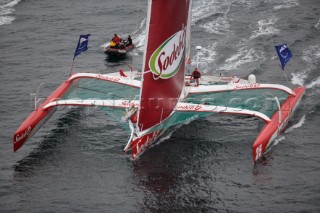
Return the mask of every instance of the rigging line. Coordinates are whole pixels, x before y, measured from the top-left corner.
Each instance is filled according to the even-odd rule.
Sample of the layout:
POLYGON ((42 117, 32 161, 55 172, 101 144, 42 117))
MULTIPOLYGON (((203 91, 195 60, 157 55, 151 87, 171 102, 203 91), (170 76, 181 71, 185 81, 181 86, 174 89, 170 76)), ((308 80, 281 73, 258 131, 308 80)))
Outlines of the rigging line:
MULTIPOLYGON (((125 61, 125 63, 130 69, 131 74, 130 75, 130 83, 132 86, 134 78, 133 73, 134 75, 133 71, 133 67, 127 63, 125 61)), ((128 97, 129 101, 133 100, 132 96, 133 92, 132 93, 133 88, 134 87, 130 86, 129 99, 128 97)), ((133 63, 133 59, 132 57, 132 61, 133 63)))
POLYGON ((137 8, 136 21, 136 29, 134 33, 135 35, 138 31, 138 27, 139 15, 140 4, 140 0, 138 0, 137 8))
MULTIPOLYGON (((133 73, 131 69, 130 83, 131 85, 133 82, 133 73)), ((132 99, 132 87, 130 87, 130 91, 129 98, 130 102, 132 99)), ((132 60, 133 60, 133 59, 132 58, 132 60)))
MULTIPOLYGON (((138 32, 138 26, 139 16, 140 0, 138 0, 137 8, 136 21, 136 29, 134 33, 133 37, 136 37, 136 33, 138 32)), ((132 84, 133 80, 133 69, 130 65, 126 63, 129 67, 131 72, 130 79, 130 84, 132 84)), ((133 94, 132 90, 133 90, 131 85, 129 95, 129 101, 133 100, 132 99, 132 92, 133 94)), ((134 60, 132 56, 131 64, 134 66, 134 60)))
POLYGON ((69 78, 72 74, 73 67, 74 63, 74 58, 70 69, 69 76, 69 78))
POLYGON ((286 74, 285 70, 283 68, 283 73, 285 77, 289 87, 290 84, 286 74))

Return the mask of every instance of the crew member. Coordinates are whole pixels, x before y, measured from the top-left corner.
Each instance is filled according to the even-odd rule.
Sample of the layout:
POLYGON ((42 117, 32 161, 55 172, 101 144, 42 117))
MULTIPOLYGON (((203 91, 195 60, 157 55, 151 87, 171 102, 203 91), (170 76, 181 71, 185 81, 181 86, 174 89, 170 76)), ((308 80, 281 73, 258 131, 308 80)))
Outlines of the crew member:
POLYGON ((195 86, 199 86, 199 80, 201 77, 201 73, 199 72, 197 68, 195 68, 191 75, 190 79, 192 80, 192 78, 195 82, 195 86))
POLYGON ((110 47, 114 48, 116 45, 116 44, 112 39, 110 42, 110 47))
POLYGON ((128 46, 132 45, 132 40, 130 35, 128 35, 127 42, 126 46, 128 46))
POLYGON ((114 36, 111 40, 115 43, 114 47, 119 47, 120 45, 121 40, 119 36, 116 34, 114 34, 114 36))

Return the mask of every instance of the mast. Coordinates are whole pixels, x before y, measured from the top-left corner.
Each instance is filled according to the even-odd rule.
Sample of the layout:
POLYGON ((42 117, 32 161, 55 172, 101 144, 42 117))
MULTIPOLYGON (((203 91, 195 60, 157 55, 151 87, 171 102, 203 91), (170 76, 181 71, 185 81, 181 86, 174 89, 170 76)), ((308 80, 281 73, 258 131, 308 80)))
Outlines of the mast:
POLYGON ((184 85, 184 80, 185 64, 187 57, 187 43, 187 39, 191 40, 188 35, 188 22, 191 6, 191 0, 172 0, 168 1, 158 0, 150 0, 148 6, 147 34, 143 64, 143 72, 140 99, 140 105, 138 113, 138 127, 139 131, 143 131, 157 125, 170 116, 176 105, 182 92, 184 85))
POLYGON ((185 64, 186 62, 186 68, 185 73, 188 74, 190 73, 191 57, 191 24, 192 12, 191 8, 192 4, 192 0, 191 0, 189 4, 189 10, 187 26, 186 43, 186 59, 185 64))

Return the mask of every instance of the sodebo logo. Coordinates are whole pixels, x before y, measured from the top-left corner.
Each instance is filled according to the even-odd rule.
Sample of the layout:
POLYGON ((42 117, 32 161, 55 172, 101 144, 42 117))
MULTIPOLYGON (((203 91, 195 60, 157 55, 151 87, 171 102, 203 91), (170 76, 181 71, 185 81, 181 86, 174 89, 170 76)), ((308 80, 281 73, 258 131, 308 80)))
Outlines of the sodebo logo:
POLYGON ((186 38, 186 28, 183 27, 183 29, 174 34, 157 48, 152 55, 149 62, 149 66, 153 75, 155 80, 159 79, 159 78, 163 79, 167 79, 173 77, 178 71, 181 65, 184 61, 185 50, 186 38))

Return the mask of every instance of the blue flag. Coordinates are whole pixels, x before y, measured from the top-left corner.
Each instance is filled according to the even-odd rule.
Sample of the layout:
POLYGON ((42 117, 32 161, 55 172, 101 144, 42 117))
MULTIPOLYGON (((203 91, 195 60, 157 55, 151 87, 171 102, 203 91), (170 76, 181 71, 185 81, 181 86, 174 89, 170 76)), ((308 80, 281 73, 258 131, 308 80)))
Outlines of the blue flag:
POLYGON ((84 35, 80 35, 76 50, 75 51, 74 57, 73 59, 74 61, 74 58, 82 52, 86 51, 88 49, 87 44, 88 46, 88 42, 89 40, 88 39, 90 35, 91 34, 88 34, 84 35))
POLYGON ((284 69, 284 68, 287 62, 291 59, 292 55, 291 51, 289 49, 286 44, 281 44, 283 45, 279 45, 275 46, 275 48, 277 52, 279 58, 282 66, 283 71, 284 69))

